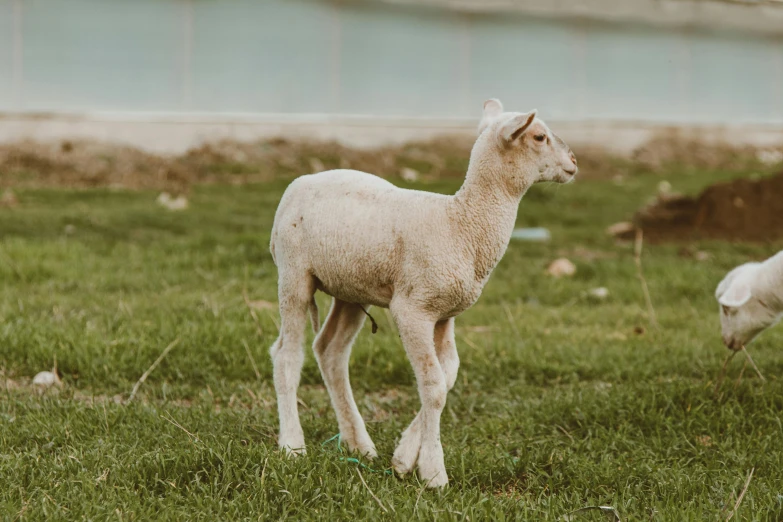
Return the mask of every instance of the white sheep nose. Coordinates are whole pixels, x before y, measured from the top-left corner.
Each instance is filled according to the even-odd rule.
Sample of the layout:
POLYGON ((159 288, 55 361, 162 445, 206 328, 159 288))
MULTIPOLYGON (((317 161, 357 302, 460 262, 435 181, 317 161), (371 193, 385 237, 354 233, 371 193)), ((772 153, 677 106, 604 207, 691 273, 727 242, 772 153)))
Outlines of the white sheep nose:
POLYGON ((578 170, 576 157, 575 156, 571 151, 569 154, 569 159, 571 160, 572 164, 572 168, 569 169, 564 166, 563 168, 566 173, 572 176, 576 174, 578 170))
POLYGON ((723 336, 722 336, 724 344, 728 349, 735 350, 735 351, 741 349, 738 345, 737 341, 730 336, 726 335, 725 335, 723 336))

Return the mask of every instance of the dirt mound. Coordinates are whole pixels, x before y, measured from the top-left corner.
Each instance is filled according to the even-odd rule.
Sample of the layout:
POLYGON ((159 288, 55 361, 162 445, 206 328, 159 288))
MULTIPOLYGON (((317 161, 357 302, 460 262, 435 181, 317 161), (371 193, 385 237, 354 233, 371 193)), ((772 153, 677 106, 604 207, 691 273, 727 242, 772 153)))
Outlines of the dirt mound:
POLYGON ((640 210, 634 218, 635 225, 643 230, 645 240, 653 242, 684 241, 699 239, 721 239, 739 241, 769 241, 783 238, 783 171, 775 176, 756 180, 743 179, 712 185, 696 197, 674 196, 662 196, 653 204, 640 210))

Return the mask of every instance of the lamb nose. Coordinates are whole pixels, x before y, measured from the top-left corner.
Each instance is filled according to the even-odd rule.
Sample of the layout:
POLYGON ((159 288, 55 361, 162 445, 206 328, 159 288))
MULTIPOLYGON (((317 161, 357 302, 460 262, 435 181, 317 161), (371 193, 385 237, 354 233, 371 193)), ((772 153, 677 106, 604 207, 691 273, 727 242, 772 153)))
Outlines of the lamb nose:
POLYGON ((572 162, 576 167, 577 164, 577 160, 574 154, 572 152, 570 155, 570 158, 572 162))

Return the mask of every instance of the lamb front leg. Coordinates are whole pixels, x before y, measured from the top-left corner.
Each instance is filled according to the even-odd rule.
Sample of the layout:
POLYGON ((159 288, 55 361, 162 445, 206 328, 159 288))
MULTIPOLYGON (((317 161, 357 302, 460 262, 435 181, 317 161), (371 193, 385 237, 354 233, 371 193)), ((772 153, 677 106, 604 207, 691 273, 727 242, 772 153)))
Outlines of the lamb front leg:
MULTIPOLYGON (((454 317, 436 323, 434 331, 434 341, 438 359, 446 380, 447 392, 452 389, 456 381, 459 365, 459 358, 456 347, 454 325, 454 317)), ((394 453, 392 464, 396 472, 401 475, 411 472, 416 464, 421 444, 421 430, 422 414, 420 410, 412 422, 403 433, 399 444, 394 453)))
POLYGON ((448 483, 440 437, 440 417, 445 404, 447 392, 447 380, 437 356, 434 340, 435 321, 426 319, 420 311, 393 302, 391 309, 407 354, 415 372, 421 403, 420 420, 413 422, 402 439, 394 455, 411 455, 419 445, 417 462, 420 478, 427 482, 428 487, 442 487, 448 483))

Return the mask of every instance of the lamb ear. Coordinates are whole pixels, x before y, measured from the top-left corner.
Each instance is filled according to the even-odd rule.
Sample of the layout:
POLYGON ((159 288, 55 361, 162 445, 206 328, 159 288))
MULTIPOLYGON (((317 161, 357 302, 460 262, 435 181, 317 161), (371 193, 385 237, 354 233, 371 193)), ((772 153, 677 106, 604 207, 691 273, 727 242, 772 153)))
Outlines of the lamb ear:
POLYGON ((483 113, 484 117, 489 117, 491 118, 496 117, 503 112, 503 106, 500 100, 495 98, 485 100, 483 107, 483 113))
POLYGON ((752 298, 751 288, 746 283, 740 282, 734 282, 720 297, 718 302, 722 305, 734 308, 739 307, 747 303, 752 298))
POLYGON ((501 138, 507 143, 508 143, 516 139, 523 134, 526 129, 531 125, 537 114, 537 110, 535 109, 527 113, 516 116, 512 118, 501 127, 500 134, 501 138))
POLYGON ((715 297, 718 301, 722 296, 729 288, 731 283, 734 279, 736 274, 732 272, 727 275, 718 285, 715 292, 715 297))
POLYGON ((499 99, 492 98, 485 101, 483 107, 483 112, 478 129, 480 134, 486 127, 488 123, 503 113, 503 106, 499 99))

